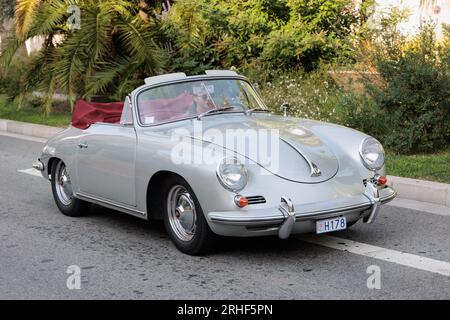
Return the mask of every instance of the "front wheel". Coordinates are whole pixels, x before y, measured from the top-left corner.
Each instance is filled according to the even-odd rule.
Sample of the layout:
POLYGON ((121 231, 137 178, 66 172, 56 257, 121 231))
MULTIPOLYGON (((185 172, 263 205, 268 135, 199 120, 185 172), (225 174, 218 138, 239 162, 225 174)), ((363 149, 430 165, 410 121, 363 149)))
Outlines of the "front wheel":
POLYGON ((165 182, 164 191, 164 221, 165 227, 169 236, 177 248, 184 253, 192 255, 198 255, 206 253, 212 249, 215 241, 216 236, 211 230, 208 225, 198 201, 193 191, 184 179, 177 177, 172 177, 165 182))
POLYGON ((73 195, 73 190, 70 176, 65 165, 63 161, 54 162, 51 168, 51 179, 52 191, 55 202, 60 211, 65 215, 72 217, 76 217, 82 215, 89 210, 89 203, 75 198, 73 195))

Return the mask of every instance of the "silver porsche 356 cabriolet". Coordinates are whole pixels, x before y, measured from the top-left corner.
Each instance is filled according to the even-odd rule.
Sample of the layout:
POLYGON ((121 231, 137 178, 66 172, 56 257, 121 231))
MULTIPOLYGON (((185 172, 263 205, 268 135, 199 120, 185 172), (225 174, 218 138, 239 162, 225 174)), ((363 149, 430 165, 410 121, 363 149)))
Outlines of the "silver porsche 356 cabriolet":
POLYGON ((250 82, 233 71, 207 71, 204 75, 190 76, 178 73, 147 78, 144 85, 133 91, 119 107, 110 108, 105 104, 76 103, 72 125, 46 143, 40 158, 32 165, 42 172, 43 177, 50 180, 56 205, 63 214, 70 216, 81 216, 92 203, 113 209, 145 219, 163 219, 168 233, 175 246, 182 252, 195 255, 209 251, 218 235, 243 237, 277 235, 284 240, 293 234, 314 232, 318 234, 346 229, 361 219, 365 223, 373 223, 381 205, 395 198, 396 192, 386 184, 383 147, 377 140, 362 133, 342 126, 288 116, 287 104, 283 104, 284 116, 271 114, 250 82))

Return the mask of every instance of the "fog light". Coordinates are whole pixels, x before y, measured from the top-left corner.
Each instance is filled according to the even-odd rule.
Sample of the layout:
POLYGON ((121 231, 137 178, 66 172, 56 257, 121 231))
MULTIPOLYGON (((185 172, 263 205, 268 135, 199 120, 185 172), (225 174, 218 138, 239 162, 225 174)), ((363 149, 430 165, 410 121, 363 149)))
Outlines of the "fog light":
POLYGON ((241 195, 236 195, 234 199, 235 204, 239 207, 242 208, 248 205, 248 199, 241 195))

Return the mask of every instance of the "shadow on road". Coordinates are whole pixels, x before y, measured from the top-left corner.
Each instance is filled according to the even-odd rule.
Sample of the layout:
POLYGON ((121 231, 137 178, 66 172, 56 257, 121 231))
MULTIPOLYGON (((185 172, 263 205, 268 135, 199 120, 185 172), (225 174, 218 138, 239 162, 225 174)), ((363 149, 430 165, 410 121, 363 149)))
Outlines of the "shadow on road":
MULTIPOLYGON (((254 255, 254 256, 271 254, 284 256, 298 254, 299 251, 310 252, 311 245, 301 241, 292 237, 283 241, 276 236, 266 236, 264 237, 219 237, 217 243, 215 251, 207 256, 222 255, 254 255)), ((135 231, 137 235, 151 235, 158 238, 170 241, 165 230, 163 222, 159 220, 154 220, 148 221, 99 206, 94 205, 89 213, 84 217, 90 219, 93 223, 116 228, 118 232, 129 232, 131 230, 135 231)), ((171 246, 175 251, 176 249, 172 244, 171 246)), ((149 238, 143 238, 146 242, 149 238)))

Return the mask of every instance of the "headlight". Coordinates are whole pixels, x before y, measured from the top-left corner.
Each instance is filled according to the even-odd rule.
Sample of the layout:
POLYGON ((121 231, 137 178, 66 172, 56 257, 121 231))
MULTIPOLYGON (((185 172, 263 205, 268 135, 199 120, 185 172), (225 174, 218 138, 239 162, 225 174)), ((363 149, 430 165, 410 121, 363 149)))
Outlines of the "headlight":
POLYGON ((247 182, 247 171, 245 167, 237 158, 233 157, 228 157, 222 159, 217 168, 217 176, 220 183, 227 189, 231 191, 236 192, 242 190, 246 186, 247 182))
POLYGON ((385 160, 385 155, 384 150, 380 142, 378 142, 375 138, 369 137, 362 141, 360 148, 360 154, 362 161, 366 168, 373 171, 381 169, 383 167, 385 160))

